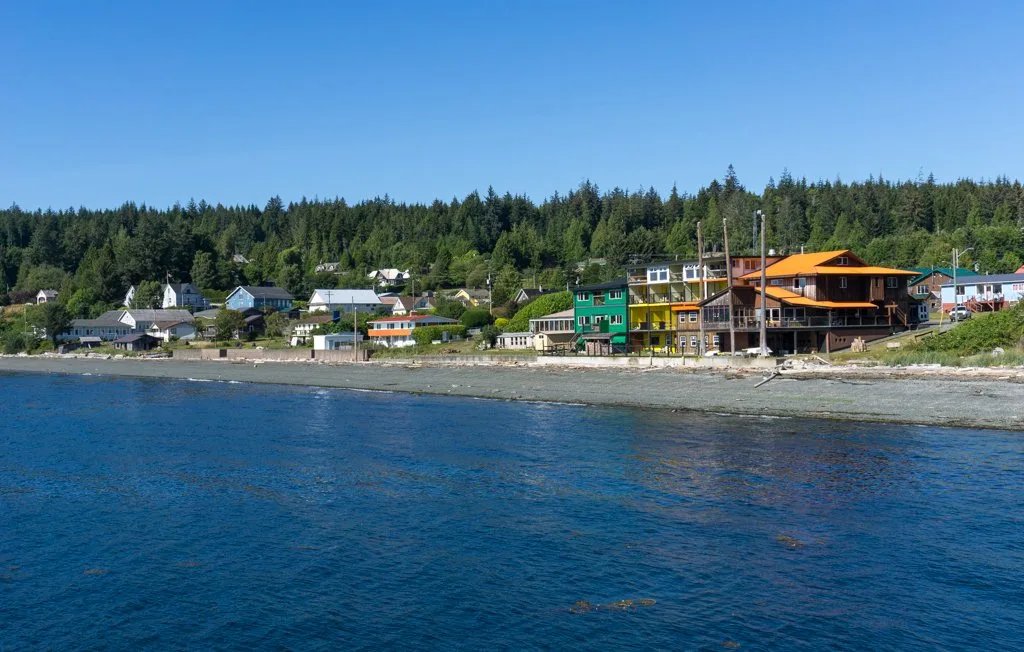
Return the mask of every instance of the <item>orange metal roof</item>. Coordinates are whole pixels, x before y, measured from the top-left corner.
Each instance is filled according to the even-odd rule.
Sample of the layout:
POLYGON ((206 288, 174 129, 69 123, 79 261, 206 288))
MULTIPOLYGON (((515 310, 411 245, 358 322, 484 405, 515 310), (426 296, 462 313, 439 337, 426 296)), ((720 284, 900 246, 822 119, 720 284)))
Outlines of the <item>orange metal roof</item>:
MULTIPOLYGON (((840 256, 844 256, 852 260, 862 263, 864 261, 848 250, 836 250, 832 251, 791 255, 767 267, 765 273, 767 278, 796 276, 831 275, 916 275, 912 271, 876 266, 838 266, 825 264, 840 256)), ((760 271, 755 271, 740 277, 745 280, 755 280, 760 278, 760 271)))
POLYGON ((819 266, 814 268, 814 274, 829 275, 901 275, 914 276, 918 274, 912 271, 876 266, 853 267, 837 266, 819 266))
POLYGON ((694 302, 683 303, 673 304, 671 307, 671 311, 688 311, 699 310, 699 304, 694 302))
POLYGON ((860 308, 877 309, 878 306, 869 302, 846 302, 818 301, 803 297, 786 289, 775 287, 766 287, 766 294, 771 297, 789 304, 797 306, 814 307, 830 309, 843 308, 849 308, 853 309, 860 308))

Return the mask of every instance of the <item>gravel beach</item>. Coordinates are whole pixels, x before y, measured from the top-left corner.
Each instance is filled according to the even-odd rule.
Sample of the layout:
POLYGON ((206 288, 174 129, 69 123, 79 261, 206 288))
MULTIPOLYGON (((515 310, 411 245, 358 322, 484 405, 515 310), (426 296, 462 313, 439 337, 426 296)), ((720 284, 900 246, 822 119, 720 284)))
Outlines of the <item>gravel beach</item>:
POLYGON ((675 369, 586 369, 515 366, 422 366, 418 365, 261 363, 42 357, 4 357, 0 359, 0 372, 55 373, 214 380, 313 386, 517 400, 575 403, 785 417, 807 417, 876 422, 1024 430, 1024 386, 1018 377, 889 377, 884 374, 784 374, 755 389, 764 378, 760 374, 717 371, 687 371, 675 369))

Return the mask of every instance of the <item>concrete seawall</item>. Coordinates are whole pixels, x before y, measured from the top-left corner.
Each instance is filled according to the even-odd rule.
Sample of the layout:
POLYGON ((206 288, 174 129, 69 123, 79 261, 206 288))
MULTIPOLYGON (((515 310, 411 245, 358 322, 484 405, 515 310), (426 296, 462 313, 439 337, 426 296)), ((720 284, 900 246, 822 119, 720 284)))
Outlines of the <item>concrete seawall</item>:
POLYGON ((203 361, 254 361, 277 362, 324 362, 339 363, 364 362, 369 359, 368 351, 361 349, 357 352, 350 350, 333 350, 317 351, 305 348, 283 349, 266 349, 246 348, 224 349, 195 348, 197 349, 174 349, 171 357, 176 360, 203 361))

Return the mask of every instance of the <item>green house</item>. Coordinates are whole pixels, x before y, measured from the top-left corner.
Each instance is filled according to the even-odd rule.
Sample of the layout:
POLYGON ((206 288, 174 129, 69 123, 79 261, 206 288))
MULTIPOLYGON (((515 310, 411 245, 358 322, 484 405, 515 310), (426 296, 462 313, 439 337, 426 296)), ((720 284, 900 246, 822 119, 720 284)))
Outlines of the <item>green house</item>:
POLYGON ((580 348, 591 354, 625 353, 628 334, 628 294, 626 277, 607 282, 577 287, 574 296, 575 331, 579 336, 580 348))

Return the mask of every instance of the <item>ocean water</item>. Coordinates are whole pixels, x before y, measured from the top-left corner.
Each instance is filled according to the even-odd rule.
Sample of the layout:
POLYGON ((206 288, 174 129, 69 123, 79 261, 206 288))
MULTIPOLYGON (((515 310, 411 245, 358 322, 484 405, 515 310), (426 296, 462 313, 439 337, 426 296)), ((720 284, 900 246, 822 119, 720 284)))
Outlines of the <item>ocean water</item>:
POLYGON ((1021 649, 1024 645, 1024 435, 1016 433, 717 416, 224 383, 0 374, 0 650, 61 649, 742 649, 1021 649))

